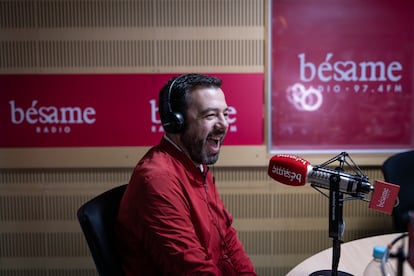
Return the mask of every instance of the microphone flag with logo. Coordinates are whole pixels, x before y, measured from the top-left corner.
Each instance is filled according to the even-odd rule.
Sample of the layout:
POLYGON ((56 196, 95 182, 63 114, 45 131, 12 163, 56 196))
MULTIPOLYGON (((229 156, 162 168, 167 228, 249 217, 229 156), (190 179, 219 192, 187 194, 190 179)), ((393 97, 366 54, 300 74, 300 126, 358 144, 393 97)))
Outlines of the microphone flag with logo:
POLYGON ((375 180, 374 191, 373 191, 369 205, 369 208, 379 211, 384 213, 391 214, 396 202, 400 188, 400 186, 383 181, 375 180))

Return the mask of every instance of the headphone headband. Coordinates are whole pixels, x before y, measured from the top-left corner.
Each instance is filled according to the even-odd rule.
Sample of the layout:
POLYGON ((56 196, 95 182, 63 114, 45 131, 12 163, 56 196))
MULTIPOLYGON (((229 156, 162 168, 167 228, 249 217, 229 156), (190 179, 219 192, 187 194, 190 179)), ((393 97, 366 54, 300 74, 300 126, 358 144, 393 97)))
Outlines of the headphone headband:
POLYGON ((172 89, 177 80, 181 77, 179 76, 180 77, 176 77, 172 82, 169 87, 168 93, 167 96, 168 111, 169 113, 173 113, 171 103, 171 97, 172 89))

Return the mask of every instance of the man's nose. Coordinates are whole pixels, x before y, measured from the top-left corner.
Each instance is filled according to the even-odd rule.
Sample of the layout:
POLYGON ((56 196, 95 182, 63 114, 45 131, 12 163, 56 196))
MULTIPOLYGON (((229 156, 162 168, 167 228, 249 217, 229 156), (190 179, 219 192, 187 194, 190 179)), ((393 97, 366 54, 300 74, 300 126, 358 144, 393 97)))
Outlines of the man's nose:
POLYGON ((217 124, 216 122, 217 127, 224 129, 227 129, 229 125, 228 118, 223 114, 222 114, 218 117, 217 124))

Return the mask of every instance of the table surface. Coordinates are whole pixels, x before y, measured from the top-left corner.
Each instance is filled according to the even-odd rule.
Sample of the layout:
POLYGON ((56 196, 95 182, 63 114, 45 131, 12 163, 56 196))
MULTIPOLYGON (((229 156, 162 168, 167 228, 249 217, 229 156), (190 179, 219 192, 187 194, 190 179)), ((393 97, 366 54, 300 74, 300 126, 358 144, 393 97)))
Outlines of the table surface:
MULTIPOLYGON (((373 247, 377 245, 382 245, 386 246, 396 238, 402 234, 400 233, 393 234, 381 235, 355 240, 341 244, 341 253, 338 270, 346 272, 356 276, 361 276, 366 266, 372 259, 373 247)), ((303 276, 311 274, 313 272, 323 270, 330 270, 332 267, 332 248, 329 248, 310 257, 299 264, 288 273, 287 276, 303 276)), ((398 249, 404 242, 406 247, 408 246, 408 238, 405 238, 393 245, 390 253, 396 253, 398 249)), ((408 276, 414 275, 414 269, 406 262, 404 262, 403 275, 408 276)), ((391 259, 394 268, 397 268, 397 259, 391 259)))

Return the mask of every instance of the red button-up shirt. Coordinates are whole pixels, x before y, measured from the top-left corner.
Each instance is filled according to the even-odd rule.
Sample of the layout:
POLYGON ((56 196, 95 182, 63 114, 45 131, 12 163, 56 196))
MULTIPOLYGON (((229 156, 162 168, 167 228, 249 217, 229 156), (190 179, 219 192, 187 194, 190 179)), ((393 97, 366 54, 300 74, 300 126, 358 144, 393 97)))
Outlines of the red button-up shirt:
POLYGON ((132 175, 120 205, 116 227, 117 231, 118 249, 126 275, 143 276, 160 275, 255 275, 253 266, 237 237, 237 232, 232 226, 232 218, 224 206, 218 194, 212 174, 205 165, 201 170, 187 156, 168 141, 164 137, 158 146, 152 147, 137 165, 132 175))

